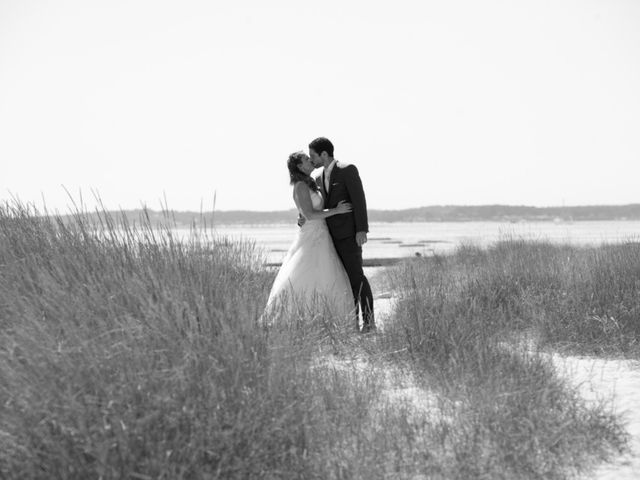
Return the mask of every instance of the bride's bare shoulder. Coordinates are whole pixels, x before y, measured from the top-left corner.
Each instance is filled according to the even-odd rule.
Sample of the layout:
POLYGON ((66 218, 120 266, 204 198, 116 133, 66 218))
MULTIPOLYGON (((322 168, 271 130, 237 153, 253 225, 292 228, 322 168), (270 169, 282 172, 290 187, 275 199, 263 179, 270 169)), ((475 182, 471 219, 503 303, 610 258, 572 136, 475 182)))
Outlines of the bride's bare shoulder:
POLYGON ((305 182, 299 181, 294 184, 293 191, 294 195, 299 195, 307 193, 311 191, 309 187, 305 182))

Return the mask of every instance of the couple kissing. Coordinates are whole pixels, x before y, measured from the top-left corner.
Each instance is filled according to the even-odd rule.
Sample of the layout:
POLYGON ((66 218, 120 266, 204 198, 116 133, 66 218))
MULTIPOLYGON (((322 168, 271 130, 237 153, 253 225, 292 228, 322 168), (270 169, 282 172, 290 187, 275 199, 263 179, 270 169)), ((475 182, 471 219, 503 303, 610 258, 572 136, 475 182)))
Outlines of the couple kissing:
POLYGON ((284 305, 293 301, 316 305, 318 300, 330 309, 331 314, 338 318, 355 320, 356 329, 362 333, 375 332, 373 297, 369 283, 363 271, 362 246, 367 241, 368 221, 365 196, 359 173, 355 165, 338 162, 334 157, 334 147, 331 141, 324 137, 318 137, 309 144, 309 154, 302 151, 292 153, 287 160, 290 182, 293 187, 293 200, 299 213, 298 223, 299 227, 293 242, 284 259, 272 286, 265 311, 271 324, 277 321, 277 312, 281 313, 284 305), (315 178, 311 176, 312 172, 323 166, 322 173, 315 178), (362 311, 362 328, 359 321, 359 311, 362 311))

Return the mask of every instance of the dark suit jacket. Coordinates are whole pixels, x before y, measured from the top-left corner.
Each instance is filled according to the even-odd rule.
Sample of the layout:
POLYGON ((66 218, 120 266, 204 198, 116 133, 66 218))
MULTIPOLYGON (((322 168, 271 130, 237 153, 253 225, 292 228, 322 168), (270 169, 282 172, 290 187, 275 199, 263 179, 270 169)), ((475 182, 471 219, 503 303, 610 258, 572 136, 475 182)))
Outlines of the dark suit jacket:
POLYGON ((323 180, 324 173, 317 178, 317 182, 322 192, 324 199, 324 208, 335 208, 340 201, 345 201, 351 203, 353 209, 351 213, 336 215, 326 218, 326 223, 333 238, 342 239, 354 236, 356 232, 368 232, 368 219, 365 195, 357 168, 353 165, 347 165, 336 163, 331 172, 329 193, 326 192, 323 180))

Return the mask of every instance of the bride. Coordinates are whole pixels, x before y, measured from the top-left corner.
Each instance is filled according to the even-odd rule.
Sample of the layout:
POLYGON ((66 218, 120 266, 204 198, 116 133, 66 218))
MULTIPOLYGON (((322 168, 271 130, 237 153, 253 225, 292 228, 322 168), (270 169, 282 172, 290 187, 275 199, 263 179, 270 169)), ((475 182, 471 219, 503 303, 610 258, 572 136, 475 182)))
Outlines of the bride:
POLYGON ((326 308, 325 312, 337 318, 352 318, 354 310, 353 296, 347 274, 342 263, 337 255, 324 218, 351 212, 351 204, 341 201, 336 208, 323 210, 323 200, 318 186, 310 175, 314 168, 308 155, 300 151, 290 154, 287 164, 293 191, 293 199, 299 212, 307 220, 297 232, 294 241, 284 259, 272 286, 265 311, 261 321, 270 324, 280 315, 290 315, 301 308, 310 308, 318 314, 318 308, 326 308))

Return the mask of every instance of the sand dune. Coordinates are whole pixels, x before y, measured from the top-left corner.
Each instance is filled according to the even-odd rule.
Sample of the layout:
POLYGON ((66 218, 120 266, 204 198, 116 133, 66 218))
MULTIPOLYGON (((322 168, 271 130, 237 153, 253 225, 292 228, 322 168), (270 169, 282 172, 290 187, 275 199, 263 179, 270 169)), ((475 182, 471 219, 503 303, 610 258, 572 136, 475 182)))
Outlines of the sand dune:
MULTIPOLYGON (((630 451, 609 463, 604 464, 595 470, 590 478, 597 480, 633 480, 640 479, 640 362, 628 360, 592 358, 551 354, 551 358, 559 373, 578 388, 583 397, 589 402, 596 402, 603 399, 612 402, 614 412, 621 415, 624 420, 627 431, 631 437, 630 444, 630 451)), ((395 299, 391 292, 376 294, 374 301, 378 327, 384 330, 384 323, 390 320, 395 299)), ((396 394, 406 397, 412 390, 408 388, 396 394)))

